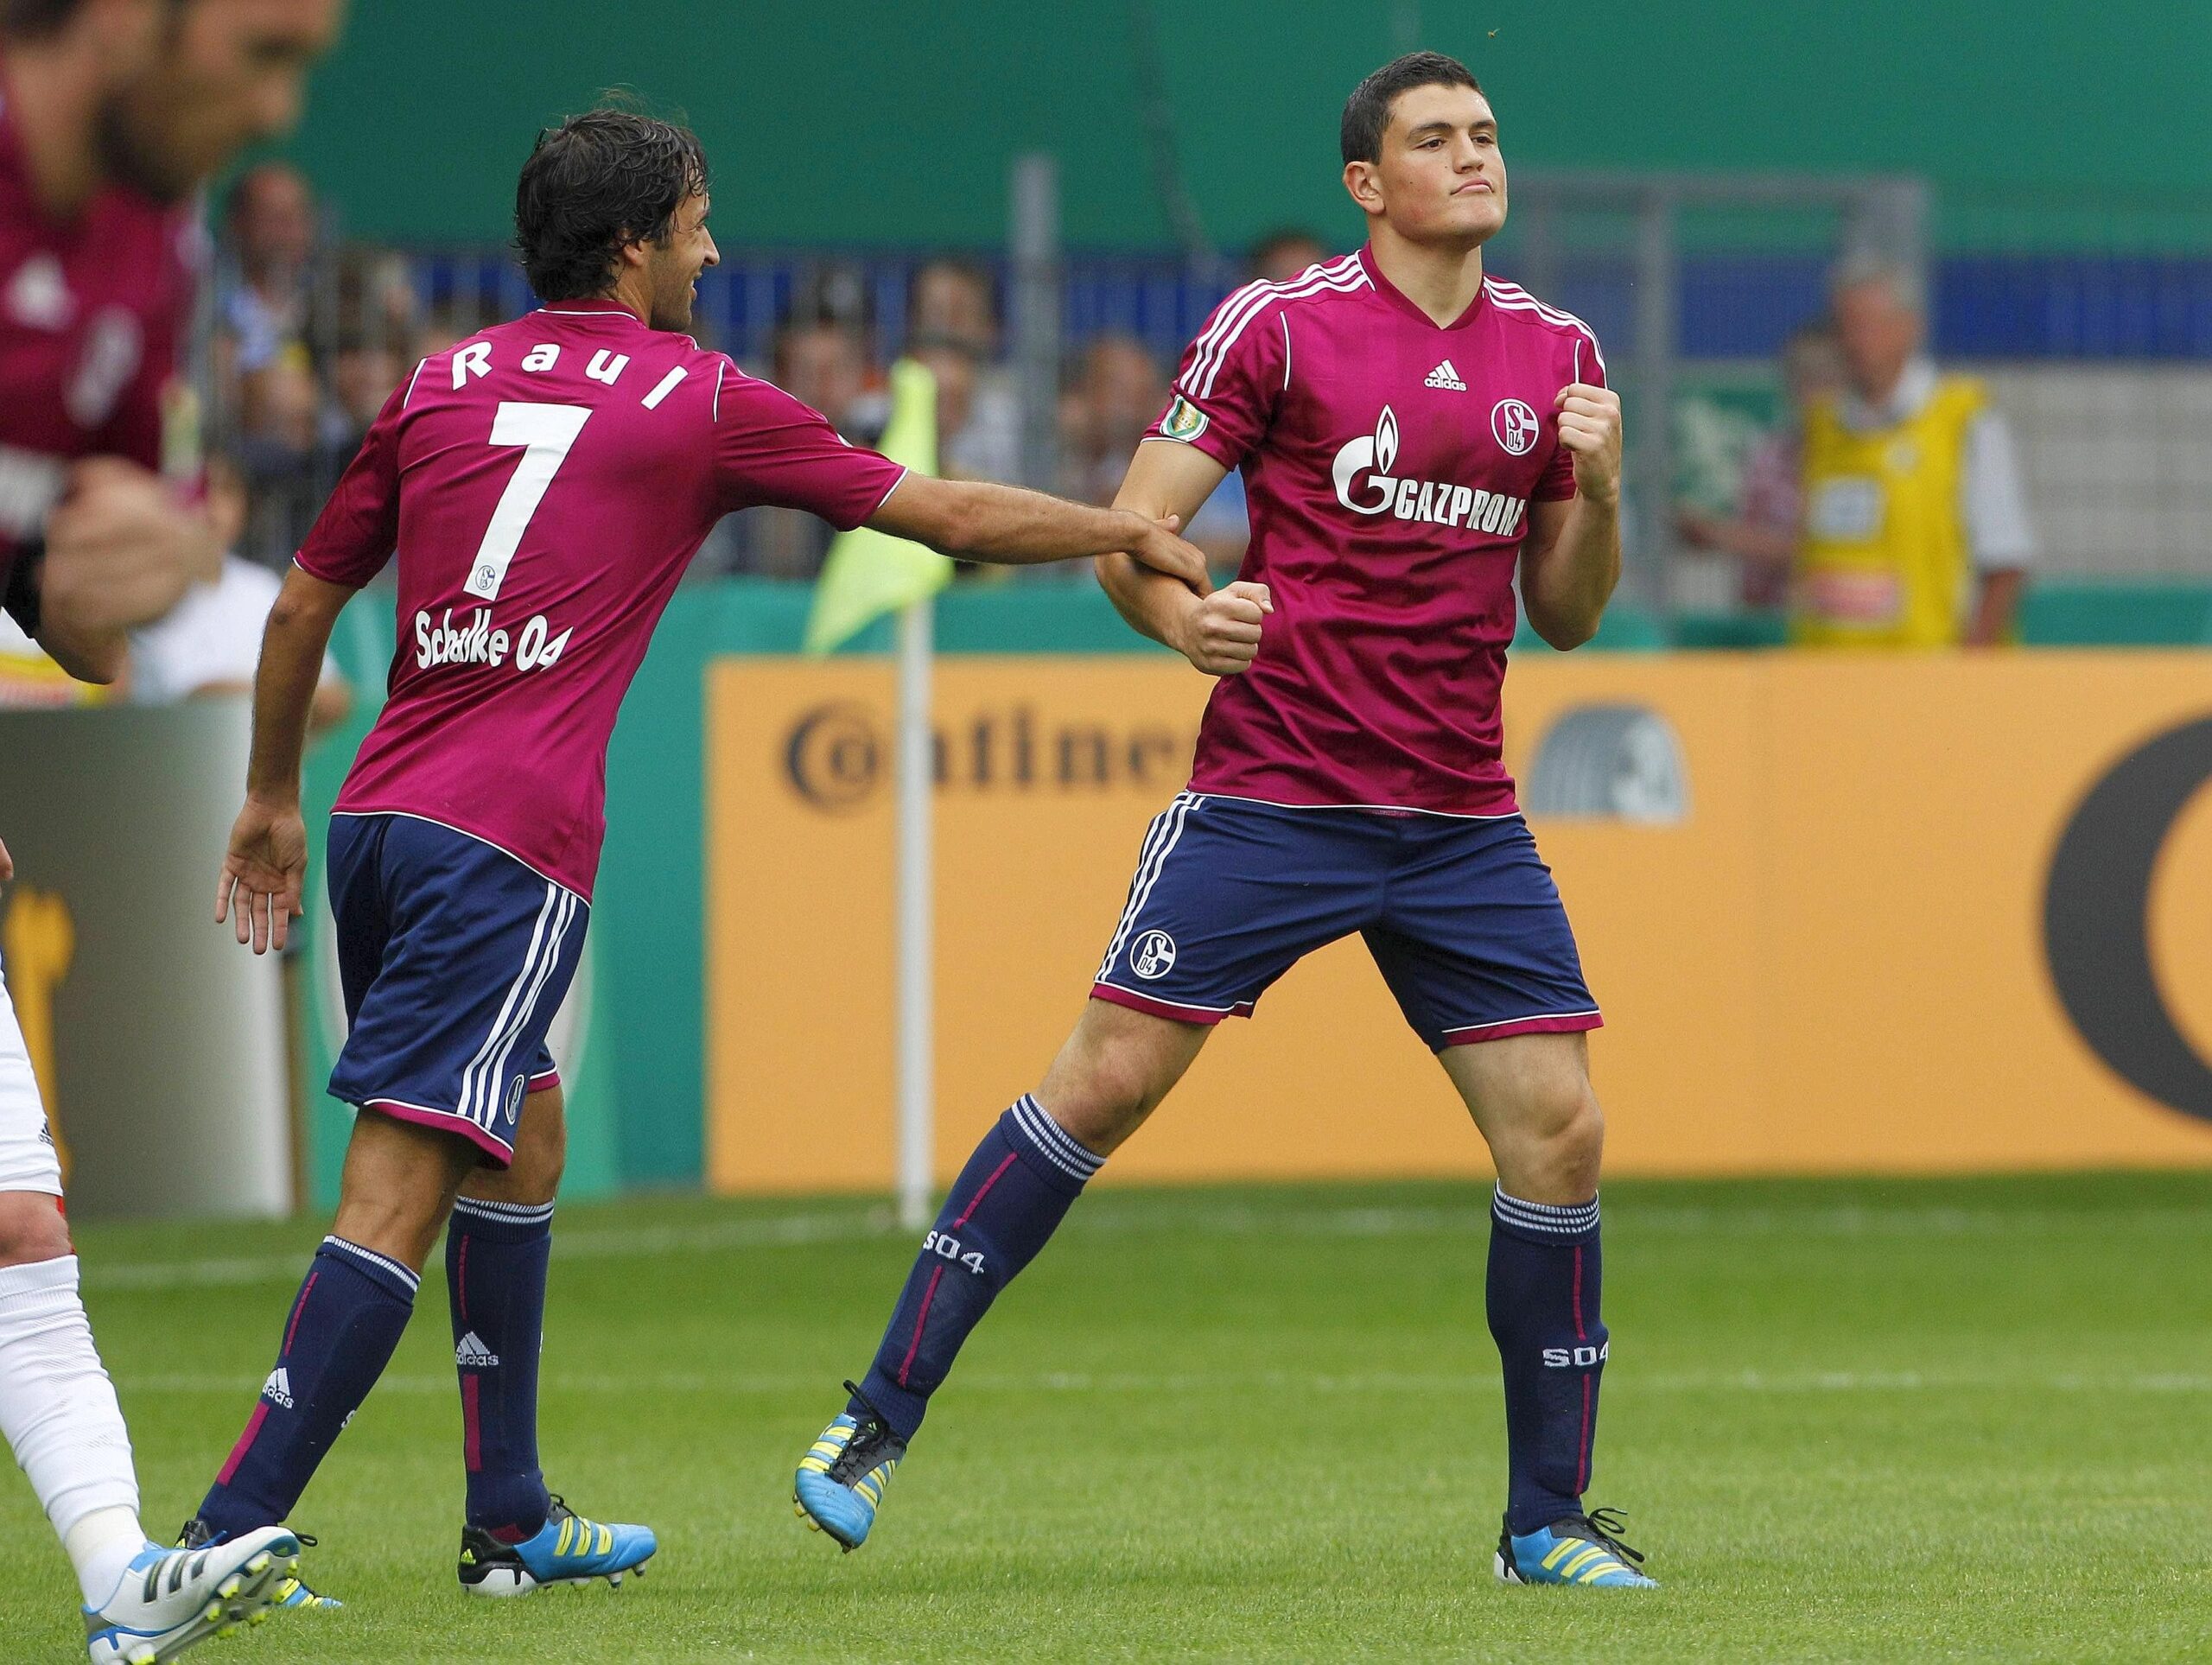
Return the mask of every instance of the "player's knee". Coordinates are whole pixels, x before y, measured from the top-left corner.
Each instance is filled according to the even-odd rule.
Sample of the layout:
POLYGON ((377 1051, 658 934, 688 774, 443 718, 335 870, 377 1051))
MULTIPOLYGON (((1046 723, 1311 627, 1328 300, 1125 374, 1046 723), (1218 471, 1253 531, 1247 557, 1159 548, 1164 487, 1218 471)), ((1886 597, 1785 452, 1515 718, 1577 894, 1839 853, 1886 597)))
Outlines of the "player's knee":
POLYGON ((0 1267, 32 1264, 66 1257, 74 1252, 56 1198, 39 1192, 0 1192, 0 1267))
POLYGON ((1151 1061, 1139 1048, 1108 1041, 1086 1049, 1079 1069, 1056 1068, 1037 1096, 1050 1115, 1071 1136, 1097 1155, 1108 1155, 1139 1127, 1163 1094, 1151 1061))
POLYGON ((1602 1157, 1605 1128, 1602 1111, 1586 1081, 1578 1079, 1543 1089, 1533 1109, 1531 1123, 1541 1163, 1557 1182, 1571 1191, 1596 1184, 1602 1157))

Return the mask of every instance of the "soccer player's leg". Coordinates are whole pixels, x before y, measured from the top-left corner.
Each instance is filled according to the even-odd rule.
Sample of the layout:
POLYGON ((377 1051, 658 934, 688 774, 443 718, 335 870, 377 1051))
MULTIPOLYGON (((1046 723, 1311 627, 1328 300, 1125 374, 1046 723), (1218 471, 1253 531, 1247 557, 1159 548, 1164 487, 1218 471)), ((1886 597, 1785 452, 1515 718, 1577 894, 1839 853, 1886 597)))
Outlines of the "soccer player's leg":
POLYGON ((1083 1016, 1038 1089, 1005 1111, 965 1164, 915 1260, 870 1369, 802 1461, 793 1489, 798 1515, 849 1550, 867 1539, 886 1488, 965 1340, 1001 1292, 1042 1248, 1100 1166, 1145 1120, 1194 1060, 1211 1026, 1230 1014, 1249 1013, 1266 987, 1302 953, 1349 931, 1359 901, 1319 823, 1277 824, 1275 812, 1184 794, 1152 825, 1125 909, 1083 1016))
POLYGON ((61 1172, 23 1040, 3 984, 0 986, 0 1427, 73 1565, 80 1589, 90 1656, 98 1665, 171 1660, 212 1636, 266 1616, 275 1585, 297 1563, 298 1542, 282 1531, 259 1535, 199 1565, 170 1563, 143 1529, 130 1443, 113 1387, 101 1363, 79 1293, 79 1268, 61 1211, 61 1172))
MULTIPOLYGON (((573 974, 587 912, 582 899, 479 842, 428 823, 378 816, 333 817, 329 847, 329 884, 351 1030, 331 1078, 332 1094, 359 1107, 334 1230, 315 1258, 281 1331, 278 1354, 253 1414, 184 1538, 190 1546, 221 1542, 286 1518, 321 1462, 387 1363, 410 1315, 422 1268, 464 1179, 483 1162, 503 1167, 512 1160, 530 1061, 573 974)), ((287 1592, 292 1601, 321 1605, 304 1587, 287 1592)))
POLYGON ((542 1047, 530 1074, 512 1164, 504 1170, 480 1168, 464 1183, 448 1225, 446 1268, 462 1408, 467 1503, 459 1564, 460 1583, 472 1595, 524 1595, 553 1583, 582 1583, 601 1577, 615 1586, 656 1553, 656 1535, 646 1527, 594 1522, 575 1514, 546 1488, 539 1464, 537 1427, 538 1380, 553 1211, 566 1151, 564 1102, 550 1054, 542 1047))
POLYGON ((1620 1541, 1621 1521, 1608 1510, 1586 1510, 1608 1333, 1601 1318, 1602 1261, 1598 1192, 1604 1120, 1588 1080, 1585 1033, 1602 1021, 1586 985, 1565 912, 1522 822, 1410 823, 1385 924, 1367 932, 1370 947, 1409 1022, 1438 1054, 1490 1147, 1499 1177, 1492 1214, 1486 1306, 1503 1374, 1509 1451, 1509 1501, 1494 1566, 1502 1580, 1648 1587, 1638 1555, 1620 1541))

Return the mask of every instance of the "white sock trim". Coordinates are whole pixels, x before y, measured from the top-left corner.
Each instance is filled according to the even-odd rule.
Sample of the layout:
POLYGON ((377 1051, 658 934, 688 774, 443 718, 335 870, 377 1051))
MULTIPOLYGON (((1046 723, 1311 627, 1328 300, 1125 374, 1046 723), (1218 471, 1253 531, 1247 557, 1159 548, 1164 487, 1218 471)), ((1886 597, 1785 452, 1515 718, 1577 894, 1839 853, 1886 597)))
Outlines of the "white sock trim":
POLYGON ((1595 1228, 1599 1221, 1599 1201, 1595 1195, 1586 1204, 1558 1205, 1538 1204, 1511 1197, 1499 1186, 1494 1194, 1493 1214, 1500 1222, 1525 1230, 1558 1236, 1580 1236, 1595 1228))
POLYGON ((1018 1126, 1046 1160, 1080 1183, 1086 1183, 1102 1167, 1104 1158, 1091 1152, 1061 1128, 1032 1096, 1025 1095, 1010 1108, 1018 1126))

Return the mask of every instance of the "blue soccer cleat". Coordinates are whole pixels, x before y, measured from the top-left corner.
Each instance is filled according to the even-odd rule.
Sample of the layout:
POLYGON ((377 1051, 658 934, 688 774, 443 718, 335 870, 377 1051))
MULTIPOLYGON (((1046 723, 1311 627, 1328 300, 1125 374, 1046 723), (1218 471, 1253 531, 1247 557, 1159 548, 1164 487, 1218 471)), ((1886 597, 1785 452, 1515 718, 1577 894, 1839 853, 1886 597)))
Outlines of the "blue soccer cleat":
MULTIPOLYGON (((823 1531, 849 1553, 866 1541, 888 1483, 906 1452, 906 1445, 862 1398, 868 1416, 857 1420, 849 1413, 840 1414, 815 1441, 799 1465, 792 1490, 795 1511, 812 1530, 823 1531)), ((858 1400, 859 1389, 849 1382, 843 1385, 858 1400)))
POLYGON ((544 1526, 533 1537, 511 1545, 477 1528, 464 1528, 458 1573, 463 1590, 476 1596, 496 1598, 520 1597, 556 1584, 582 1585, 601 1578, 618 1589, 627 1573, 640 1573, 658 1547, 655 1534, 645 1526, 600 1523, 575 1514, 556 1494, 544 1526))
POLYGON ((301 1544, 293 1534, 274 1526, 244 1535, 232 1543, 168 1550, 149 1543, 122 1577, 115 1592, 99 1606, 85 1608, 88 1654, 92 1665, 166 1665, 200 1643, 266 1619, 276 1605, 276 1592, 296 1566, 301 1544))
POLYGON ((1618 1541, 1626 1522, 1617 1511, 1601 1509, 1561 1519, 1531 1534, 1514 1535, 1509 1526, 1503 1529, 1494 1564, 1495 1575, 1503 1583, 1567 1585, 1618 1588, 1656 1588, 1658 1583, 1639 1570, 1644 1556, 1618 1541))

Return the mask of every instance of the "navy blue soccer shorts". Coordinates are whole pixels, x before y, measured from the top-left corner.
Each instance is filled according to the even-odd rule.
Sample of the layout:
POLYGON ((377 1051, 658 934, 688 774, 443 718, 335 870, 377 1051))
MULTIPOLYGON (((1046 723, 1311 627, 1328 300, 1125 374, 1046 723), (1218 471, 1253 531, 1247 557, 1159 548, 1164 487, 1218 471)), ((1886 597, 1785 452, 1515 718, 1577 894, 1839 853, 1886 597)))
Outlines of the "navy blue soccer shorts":
POLYGON ((399 814, 334 815, 328 841, 328 886, 349 1033, 327 1087, 340 1101, 470 1139, 493 1166, 510 1164, 525 1094, 559 1084, 545 1036, 578 966, 589 917, 587 901, 493 846, 435 823, 399 814))
POLYGON ((1520 816, 1483 819, 1349 809, 1301 809, 1185 792, 1152 823, 1121 921, 1092 989, 1094 997, 1169 1019, 1205 1024, 1250 1014, 1262 994, 1302 956, 1355 931, 1361 933, 1409 1025, 1433 1050, 1523 1033, 1588 1031, 1601 1024, 1554 882, 1520 816))

